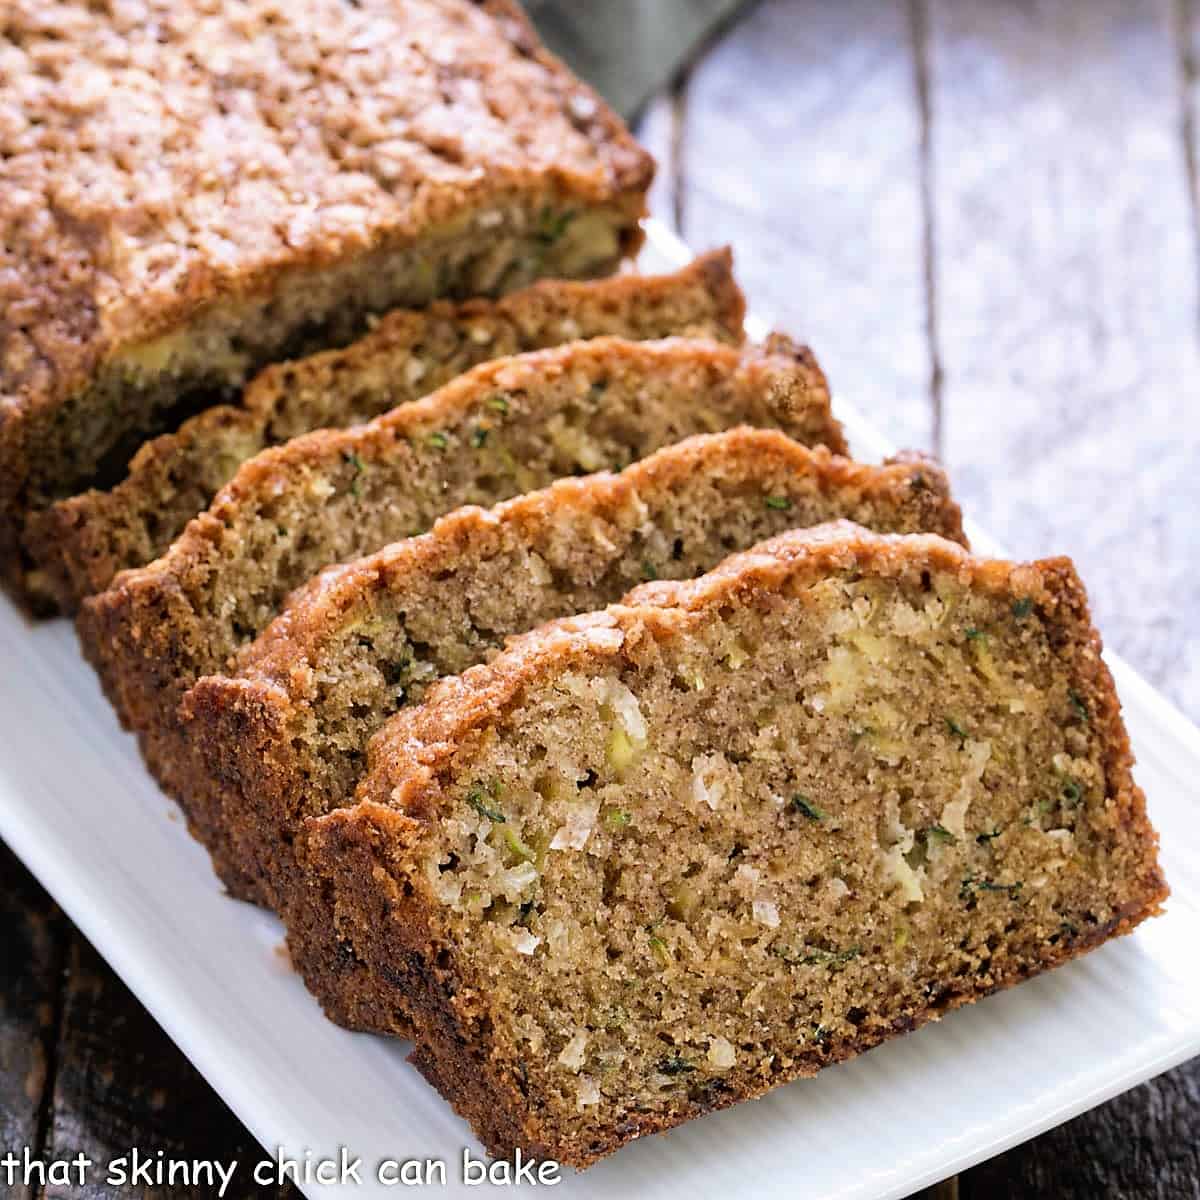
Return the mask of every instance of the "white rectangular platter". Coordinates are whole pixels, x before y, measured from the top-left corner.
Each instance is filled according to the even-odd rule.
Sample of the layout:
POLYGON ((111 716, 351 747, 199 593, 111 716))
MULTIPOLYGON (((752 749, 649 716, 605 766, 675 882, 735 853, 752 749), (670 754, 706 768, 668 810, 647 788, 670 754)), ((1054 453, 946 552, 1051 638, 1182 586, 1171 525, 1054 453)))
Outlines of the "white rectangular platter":
MULTIPOLYGON (((438 1195, 477 1195, 488 1188, 463 1186, 460 1167, 464 1147, 482 1156, 469 1130, 405 1061, 406 1045, 344 1032, 327 1023, 279 953, 283 931, 272 916, 224 898, 203 853, 142 767, 132 738, 121 732, 65 621, 29 627, 6 601, 0 603, 0 833, 269 1152, 332 1158, 342 1146, 362 1161, 363 1186, 305 1188, 309 1196, 396 1194, 371 1178, 382 1160, 432 1159, 446 1162, 446 1186, 430 1189, 438 1195)), ((1110 655, 1173 893, 1164 917, 1074 963, 767 1097, 635 1144, 582 1175, 567 1173, 554 1194, 571 1198, 788 1197, 792 1200, 884 1200, 901 1196, 1008 1148, 1200 1052, 1200 733, 1124 663, 1110 655)), ((890 448, 850 407, 838 403, 853 448, 861 458, 879 458, 890 448)), ((646 270, 667 269, 688 257, 685 247, 656 225, 642 263, 646 270)), ((995 549, 983 533, 969 530, 977 549, 995 549)), ((242 1163, 242 1185, 253 1163, 242 1163)))

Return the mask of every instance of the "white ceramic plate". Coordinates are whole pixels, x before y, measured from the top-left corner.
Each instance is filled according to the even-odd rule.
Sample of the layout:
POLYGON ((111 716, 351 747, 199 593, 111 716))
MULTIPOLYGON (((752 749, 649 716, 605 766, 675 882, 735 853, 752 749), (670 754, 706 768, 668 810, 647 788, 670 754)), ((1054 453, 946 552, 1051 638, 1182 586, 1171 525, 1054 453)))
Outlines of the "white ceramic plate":
MULTIPOLYGON (((382 1159, 442 1159, 448 1184, 436 1194, 478 1195, 460 1179, 463 1148, 482 1155, 469 1130, 405 1061, 406 1045, 339 1030, 325 1021, 278 951, 283 933, 273 917, 223 897, 204 854, 142 768, 132 739, 121 732, 65 621, 29 628, 6 601, 0 607, 0 832, 262 1144, 295 1157, 335 1155, 342 1146, 361 1159, 367 1180, 382 1159)), ((629 1147, 583 1175, 568 1174, 554 1194, 573 1197, 771 1197, 879 1200, 901 1196, 997 1153, 1200 1052, 1200 805, 1200 733, 1125 664, 1110 655, 1139 763, 1137 772, 1161 835, 1165 870, 1174 891, 1165 916, 1080 960, 801 1083, 629 1147)), ((879 458, 889 446, 842 402, 838 411, 858 455, 879 458)), ((687 257, 686 248, 657 226, 644 259, 645 269, 666 269, 687 257)), ((370 1182, 342 1191, 356 1197, 395 1192, 370 1182)), ((994 549, 987 537, 971 529, 977 548, 994 549)), ((307 1194, 326 1196, 338 1189, 310 1186, 307 1194)), ((244 1182, 253 1164, 242 1162, 239 1177, 244 1182)))

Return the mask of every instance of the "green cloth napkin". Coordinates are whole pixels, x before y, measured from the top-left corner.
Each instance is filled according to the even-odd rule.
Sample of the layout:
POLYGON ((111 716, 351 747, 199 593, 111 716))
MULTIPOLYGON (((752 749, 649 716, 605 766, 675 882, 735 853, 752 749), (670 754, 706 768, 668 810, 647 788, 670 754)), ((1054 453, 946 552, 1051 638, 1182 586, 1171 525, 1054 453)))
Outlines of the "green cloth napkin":
POLYGON ((525 0, 526 7, 550 49, 590 83, 628 120, 685 65, 707 35, 742 6, 743 0, 525 0))

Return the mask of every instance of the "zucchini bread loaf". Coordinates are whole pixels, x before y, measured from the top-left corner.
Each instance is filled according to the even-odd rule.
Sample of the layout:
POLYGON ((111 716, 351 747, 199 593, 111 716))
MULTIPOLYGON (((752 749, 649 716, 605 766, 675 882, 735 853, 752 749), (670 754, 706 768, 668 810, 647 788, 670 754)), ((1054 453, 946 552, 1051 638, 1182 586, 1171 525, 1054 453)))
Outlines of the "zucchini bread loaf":
POLYGON ((657 277, 628 275, 592 282, 544 281, 495 301, 438 302, 422 310, 396 310, 383 317, 373 331, 348 347, 265 368, 247 387, 240 406, 216 405, 145 445, 136 453, 122 482, 109 490, 94 488, 31 515, 24 539, 29 558, 39 566, 38 590, 52 595, 62 611, 73 612, 84 597, 104 590, 120 570, 143 565, 162 555, 192 517, 205 508, 242 462, 260 450, 318 428, 360 423, 434 390, 480 362, 582 338, 613 335, 639 340, 684 335, 741 343, 745 302, 733 279, 729 250, 707 254, 675 274, 657 277))
POLYGON ((339 986, 318 996, 332 1018, 356 1028, 388 1029, 392 1013, 374 1014, 359 1003, 359 967, 352 954, 332 937, 328 911, 297 867, 292 845, 302 820, 348 803, 363 769, 368 739, 401 705, 417 703, 433 679, 465 670, 500 649, 505 639, 554 618, 603 607, 646 578, 690 578, 780 530, 846 516, 881 531, 934 531, 961 540, 961 519, 939 467, 916 459, 873 467, 804 448, 777 431, 745 429, 699 437, 663 450, 619 473, 563 481, 487 510, 465 508, 439 520, 430 533, 324 573, 296 594, 263 635, 240 654, 238 675, 203 678, 183 700, 189 739, 200 748, 209 779, 188 791, 218 797, 236 864, 215 863, 226 878, 261 881, 260 894, 285 917, 292 940, 304 943, 294 960, 311 965, 324 945, 314 983, 339 986))
POLYGON ((611 111, 541 46, 518 5, 507 0, 257 0, 199 5, 150 0, 131 11, 74 0, 51 5, 17 0, 4 11, 4 114, 0 134, 5 183, 0 203, 0 576, 29 592, 18 542, 24 513, 119 472, 140 440, 239 386, 259 364, 346 341, 361 331, 368 314, 441 297, 499 293, 542 276, 579 277, 607 273, 635 244, 653 165, 611 111))
POLYGON ((234 653, 264 629, 292 590, 323 568, 428 529, 439 515, 467 503, 492 504, 565 475, 626 464, 690 434, 746 424, 780 428, 804 443, 845 450, 841 429, 831 415, 825 380, 809 353, 779 338, 745 352, 708 341, 680 339, 646 343, 600 338, 483 364, 422 400, 401 406, 361 427, 315 432, 259 454, 248 462, 160 560, 119 576, 110 590, 85 602, 78 623, 84 649, 126 725, 138 733, 148 765, 168 793, 180 801, 194 831, 213 849, 222 831, 199 823, 204 811, 190 802, 187 785, 198 777, 179 721, 178 702, 200 676, 226 670, 234 653))
POLYGON ((1021 565, 978 559, 936 535, 881 536, 845 524, 783 535, 689 583, 649 583, 622 606, 542 627, 490 662, 432 687, 422 706, 403 710, 376 737, 358 805, 308 822, 309 866, 332 890, 337 931, 368 966, 383 1003, 400 1003, 416 1028, 416 1062, 497 1155, 521 1149, 583 1167, 626 1142, 805 1075, 1089 949, 1157 912, 1166 891, 1116 698, 1078 577, 1066 558, 1021 565))

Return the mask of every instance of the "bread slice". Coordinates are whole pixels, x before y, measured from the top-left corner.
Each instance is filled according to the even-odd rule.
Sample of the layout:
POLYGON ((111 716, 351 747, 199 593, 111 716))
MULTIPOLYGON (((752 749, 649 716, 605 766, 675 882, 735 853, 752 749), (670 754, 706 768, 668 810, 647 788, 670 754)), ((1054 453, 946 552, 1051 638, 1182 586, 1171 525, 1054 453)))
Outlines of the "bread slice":
POLYGON ((499 294, 538 278, 604 275, 637 246, 653 164, 608 106, 545 50, 514 0, 414 0, 353 4, 333 0, 174 6, 159 2, 144 19, 119 20, 103 5, 75 3, 5 6, 5 181, 0 193, 0 314, 0 575, 36 604, 38 576, 27 577, 19 540, 25 514, 119 472, 140 442, 239 388, 259 365, 357 337, 368 315, 445 296, 499 294), (85 58, 91 74, 81 86, 76 72, 85 58))
POLYGON ((25 533, 25 549, 41 571, 39 590, 52 595, 62 611, 74 612, 83 598, 105 589, 119 571, 146 564, 164 553, 190 519, 205 508, 242 462, 260 450, 318 428, 356 424, 433 391, 480 362, 582 338, 611 335, 641 340, 684 334, 740 344, 745 305, 733 276, 729 249, 706 254, 675 274, 653 277, 630 275, 592 282, 545 281, 496 301, 438 302, 422 310, 396 310, 383 317, 373 331, 350 346, 267 368, 248 385, 240 406, 218 405, 185 422, 177 431, 147 442, 135 455, 123 480, 110 490, 92 489, 54 504, 31 518, 25 533))
POLYGON ((423 705, 400 712, 376 737, 358 805, 308 822, 308 865, 332 894, 337 931, 369 967, 381 1009, 390 997, 416 1025, 417 1063, 498 1156, 521 1150, 582 1167, 635 1138, 769 1090, 1075 956, 1155 914, 1167 893, 1118 706, 1078 577, 1066 558, 1021 565, 980 559, 936 535, 881 536, 845 524, 782 535, 692 583, 649 583, 622 606, 544 626, 489 663, 432 687, 423 705))
MULTIPOLYGON (((161 559, 118 577, 111 589, 85 602, 78 621, 83 646, 125 724, 137 732, 149 767, 168 793, 180 801, 195 833, 213 849, 223 832, 189 798, 188 783, 198 777, 178 718, 178 701, 200 676, 226 670, 234 653, 264 630, 291 591, 324 566, 358 556, 429 528, 437 517, 465 503, 489 505, 565 475, 626 464, 687 435, 744 424, 778 427, 804 442, 845 450, 841 429, 831 415, 826 383, 810 354, 780 339, 746 352, 706 341, 675 339, 653 343, 602 338, 483 364, 433 394, 353 429, 317 431, 252 458, 161 559)), ((236 894, 253 894, 235 883, 236 894)))
POLYGON ((318 996, 332 1018, 353 1028, 388 1028, 391 1012, 380 1015, 359 1004, 359 964, 333 937, 326 908, 297 869, 292 844, 303 819, 349 803, 363 768, 368 740, 400 704, 416 704, 433 679, 462 671, 499 650, 506 638, 554 618, 603 607, 646 578, 689 578, 777 532, 842 516, 884 531, 931 531, 962 540, 961 516, 939 467, 917 458, 873 467, 804 448, 777 431, 743 429, 689 439, 614 474, 566 480, 487 510, 465 508, 441 519, 429 533, 324 573, 299 592, 261 637, 241 653, 236 676, 204 677, 183 700, 189 739, 201 748, 208 777, 189 792, 217 796, 236 862, 215 864, 223 876, 261 881, 260 895, 287 918, 291 938, 306 943, 295 960, 311 964, 324 945, 314 982, 339 986, 318 996))

